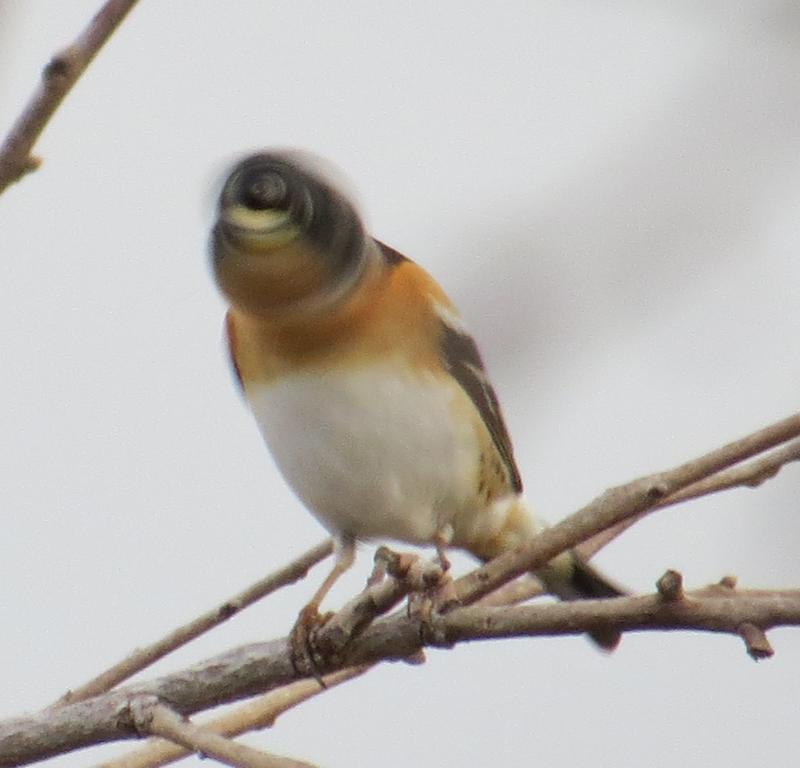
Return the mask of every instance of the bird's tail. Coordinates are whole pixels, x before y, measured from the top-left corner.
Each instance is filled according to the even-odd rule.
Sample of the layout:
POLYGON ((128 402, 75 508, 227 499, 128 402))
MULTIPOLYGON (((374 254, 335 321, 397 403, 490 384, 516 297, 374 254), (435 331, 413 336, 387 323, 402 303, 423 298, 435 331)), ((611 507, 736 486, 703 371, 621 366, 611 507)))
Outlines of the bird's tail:
MULTIPOLYGON (((530 508, 521 495, 494 503, 489 511, 480 517, 481 523, 469 532, 469 543, 465 548, 482 559, 488 560, 504 552, 524 544, 545 529, 546 525, 530 508)), ((559 555, 542 568, 534 572, 549 593, 564 601, 618 597, 626 594, 625 590, 615 584, 593 567, 573 549, 559 555)), ((597 628, 588 634, 602 650, 611 651, 618 645, 622 634, 616 629, 597 628)))
MULTIPOLYGON (((626 592, 614 584, 601 573, 584 560, 576 551, 570 550, 557 557, 543 568, 534 573, 543 583, 548 592, 562 600, 570 601, 574 600, 607 598, 623 596, 626 592)), ((601 648, 607 652, 615 649, 621 638, 621 634, 618 630, 610 628, 598 628, 588 633, 592 640, 601 648)))

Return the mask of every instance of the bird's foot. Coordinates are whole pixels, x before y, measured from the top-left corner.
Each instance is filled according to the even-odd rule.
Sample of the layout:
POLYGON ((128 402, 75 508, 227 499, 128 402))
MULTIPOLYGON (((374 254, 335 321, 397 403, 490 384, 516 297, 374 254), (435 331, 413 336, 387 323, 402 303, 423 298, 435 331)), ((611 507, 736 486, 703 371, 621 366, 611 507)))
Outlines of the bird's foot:
MULTIPOLYGON (((436 632, 434 626, 435 616, 443 613, 460 604, 452 577, 448 573, 450 563, 444 553, 444 548, 437 547, 437 557, 432 561, 411 553, 397 553, 382 545, 376 552, 374 569, 368 581, 368 588, 380 584, 387 575, 404 583, 408 593, 406 610, 409 618, 416 618, 420 625, 420 634, 424 641, 432 641, 438 644, 436 632)), ((424 652, 421 648, 410 661, 414 663, 424 663, 424 652)))
POLYGON ((416 615, 424 622, 429 622, 434 613, 443 614, 460 604, 452 577, 447 572, 441 571, 436 582, 426 584, 423 588, 414 590, 409 594, 408 605, 408 616, 416 615))
POLYGON ((397 553, 385 546, 381 546, 376 551, 374 559, 375 565, 367 583, 368 588, 383 583, 384 577, 388 575, 405 584, 410 594, 424 593, 429 594, 434 594, 438 588, 451 581, 444 568, 439 564, 438 559, 430 561, 412 553, 397 553))
POLYGON ((405 573, 405 578, 411 587, 407 603, 407 616, 419 620, 421 636, 425 639, 430 639, 435 635, 433 627, 435 616, 445 613, 460 604, 453 580, 448 571, 451 564, 442 551, 438 549, 437 558, 433 562, 416 557, 405 573))
POLYGON ((326 655, 316 642, 318 632, 330 618, 333 614, 329 612, 321 614, 315 604, 311 603, 301 610, 289 636, 289 646, 291 662, 296 672, 303 677, 314 676, 321 686, 326 687, 321 675, 321 670, 328 659, 326 655))
POLYGON ((407 616, 417 621, 420 639, 423 645, 443 646, 447 645, 437 621, 439 617, 460 604, 452 577, 445 571, 437 583, 426 590, 409 594, 407 606, 407 616))

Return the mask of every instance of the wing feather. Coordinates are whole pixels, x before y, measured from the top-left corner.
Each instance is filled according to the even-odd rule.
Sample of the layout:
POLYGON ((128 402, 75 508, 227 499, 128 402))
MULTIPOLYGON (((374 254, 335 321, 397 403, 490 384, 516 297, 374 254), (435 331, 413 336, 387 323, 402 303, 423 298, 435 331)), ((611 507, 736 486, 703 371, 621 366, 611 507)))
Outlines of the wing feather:
POLYGON ((522 490, 522 481, 514 458, 511 440, 505 424, 496 394, 489 380, 476 344, 468 333, 454 328, 442 319, 441 355, 443 363, 475 405, 508 471, 513 490, 519 494, 522 490))

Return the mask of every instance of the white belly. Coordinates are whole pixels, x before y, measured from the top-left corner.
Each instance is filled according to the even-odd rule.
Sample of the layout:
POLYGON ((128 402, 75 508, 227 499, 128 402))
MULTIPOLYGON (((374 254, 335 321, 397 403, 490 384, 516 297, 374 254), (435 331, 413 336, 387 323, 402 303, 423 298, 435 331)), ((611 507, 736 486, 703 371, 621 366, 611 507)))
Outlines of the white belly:
POLYGON ((459 389, 448 387, 429 374, 413 373, 400 364, 386 362, 356 370, 308 373, 285 377, 273 384, 248 388, 247 396, 276 463, 296 494, 330 531, 359 538, 389 538, 418 543, 428 542, 455 515, 466 508, 473 497, 478 468, 477 444, 469 420, 454 418, 459 389))

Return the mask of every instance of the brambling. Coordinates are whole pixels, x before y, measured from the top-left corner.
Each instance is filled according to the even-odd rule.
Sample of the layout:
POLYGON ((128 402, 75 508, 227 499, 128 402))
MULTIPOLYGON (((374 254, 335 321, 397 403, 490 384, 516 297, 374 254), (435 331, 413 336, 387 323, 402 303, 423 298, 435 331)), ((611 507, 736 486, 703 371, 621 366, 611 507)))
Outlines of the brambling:
MULTIPOLYGON (((356 540, 393 539, 414 544, 457 547, 484 561, 528 541, 546 526, 524 500, 522 482, 501 410, 475 343, 446 293, 420 266, 368 234, 352 202, 306 157, 295 152, 267 151, 245 158, 232 169, 222 189, 210 246, 217 285, 230 304, 226 324, 231 359, 241 387, 277 465, 296 495, 335 537, 338 553, 333 570, 300 616, 315 616, 326 592, 354 560, 356 540)), ((549 592, 565 600, 617 596, 621 592, 573 552, 565 552, 536 573, 549 592)), ((591 636, 603 648, 612 649, 620 639, 616 631, 597 631, 591 636)))

